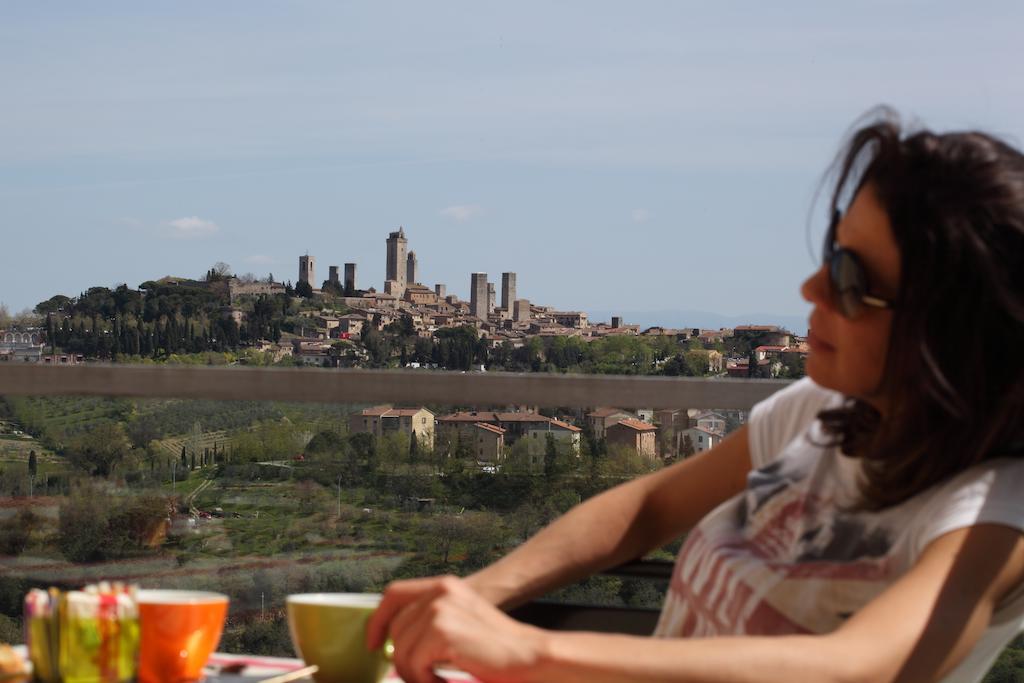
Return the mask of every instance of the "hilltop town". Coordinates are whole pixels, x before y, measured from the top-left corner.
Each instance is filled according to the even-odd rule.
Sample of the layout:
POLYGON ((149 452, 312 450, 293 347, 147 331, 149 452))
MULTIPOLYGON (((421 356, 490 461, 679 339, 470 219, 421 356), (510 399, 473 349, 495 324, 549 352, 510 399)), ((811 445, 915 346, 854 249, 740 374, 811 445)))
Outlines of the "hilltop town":
POLYGON ((36 306, 37 323, 0 330, 0 361, 28 361, 68 365, 93 359, 131 361, 132 357, 187 361, 187 356, 209 352, 235 354, 228 362, 339 367, 401 367, 464 370, 560 371, 743 377, 800 377, 807 350, 805 340, 775 325, 749 325, 717 329, 650 327, 642 329, 614 315, 610 321, 592 322, 584 311, 560 310, 518 297, 516 272, 502 272, 500 295, 486 273, 469 273, 469 300, 462 299, 441 282, 429 287, 420 282, 418 260, 402 227, 386 236, 386 279, 381 289, 359 287, 356 262, 329 266, 327 278, 318 283, 315 256, 300 255, 296 283, 232 275, 227 264, 218 264, 201 279, 169 277, 143 283, 138 289, 94 287, 74 298, 57 295, 36 306))

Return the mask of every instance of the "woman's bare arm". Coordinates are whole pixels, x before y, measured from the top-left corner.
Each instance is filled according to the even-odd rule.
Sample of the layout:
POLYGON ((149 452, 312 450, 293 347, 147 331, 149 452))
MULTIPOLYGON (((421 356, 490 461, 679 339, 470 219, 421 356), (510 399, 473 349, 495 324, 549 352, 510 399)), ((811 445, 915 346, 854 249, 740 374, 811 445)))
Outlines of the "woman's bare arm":
POLYGON ((495 604, 510 607, 607 568, 637 558, 687 531, 716 506, 744 489, 751 465, 746 427, 742 427, 712 449, 661 470, 608 490, 574 508, 503 558, 468 578, 472 587, 495 604))
MULTIPOLYGON (((745 425, 724 439, 717 447, 658 471, 608 490, 574 508, 500 560, 467 578, 468 585, 492 604, 508 608, 601 570, 636 558, 685 532, 716 506, 745 488, 746 476, 751 467, 747 431, 745 425)), ((383 602, 370 623, 368 640, 372 647, 383 642, 391 620, 403 607, 435 592, 439 577, 393 582, 385 592, 383 602)))
POLYGON ((393 628, 399 672, 409 683, 437 683, 432 667, 445 661, 490 682, 527 683, 546 681, 600 683, 768 683, 804 680, 828 683, 926 683, 940 680, 965 657, 983 632, 1000 601, 1024 581, 1024 537, 1019 530, 997 525, 981 525, 948 533, 931 543, 913 569, 834 632, 827 635, 661 639, 586 633, 547 632, 514 621, 483 600, 466 582, 449 577, 440 581, 438 593, 430 600, 420 602, 397 617, 393 628))

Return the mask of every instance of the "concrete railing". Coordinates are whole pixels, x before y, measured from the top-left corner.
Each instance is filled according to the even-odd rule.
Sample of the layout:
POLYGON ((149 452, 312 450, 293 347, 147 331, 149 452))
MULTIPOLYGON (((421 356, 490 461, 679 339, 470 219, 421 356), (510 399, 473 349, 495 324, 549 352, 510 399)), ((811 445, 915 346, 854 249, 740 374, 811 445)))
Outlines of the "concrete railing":
POLYGON ((0 366, 0 395, 87 395, 111 397, 297 401, 332 403, 369 403, 469 405, 524 405, 554 407, 614 406, 624 408, 701 408, 746 409, 789 383, 783 380, 712 379, 640 376, 576 375, 490 372, 479 373, 409 370, 330 370, 322 369, 171 366, 146 366, 89 364, 72 367, 3 362, 0 366))

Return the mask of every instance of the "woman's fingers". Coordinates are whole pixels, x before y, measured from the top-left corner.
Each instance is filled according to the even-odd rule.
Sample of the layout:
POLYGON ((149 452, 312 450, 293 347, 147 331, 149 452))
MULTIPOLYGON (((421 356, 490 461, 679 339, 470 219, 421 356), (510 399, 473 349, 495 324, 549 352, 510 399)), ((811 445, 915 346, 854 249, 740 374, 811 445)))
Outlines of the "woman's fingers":
POLYGON ((445 577, 430 577, 426 578, 394 582, 386 588, 380 604, 368 622, 367 631, 367 647, 371 650, 377 649, 384 644, 392 621, 398 613, 408 605, 422 598, 435 595, 441 590, 440 586, 445 577))

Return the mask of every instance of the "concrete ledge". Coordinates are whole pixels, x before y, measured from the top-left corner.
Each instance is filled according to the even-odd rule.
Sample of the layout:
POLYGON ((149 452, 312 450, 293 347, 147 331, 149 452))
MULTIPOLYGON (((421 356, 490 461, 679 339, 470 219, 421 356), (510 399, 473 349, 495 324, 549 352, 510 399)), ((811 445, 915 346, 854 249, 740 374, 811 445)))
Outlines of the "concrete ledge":
POLYGON ((0 395, 84 395, 143 398, 180 398, 226 400, 263 400, 350 403, 372 403, 469 405, 612 406, 627 408, 703 408, 746 409, 789 383, 783 380, 710 379, 638 376, 566 375, 535 373, 469 373, 411 370, 329 370, 325 369, 110 365, 92 364, 71 367, 0 363, 0 395))

